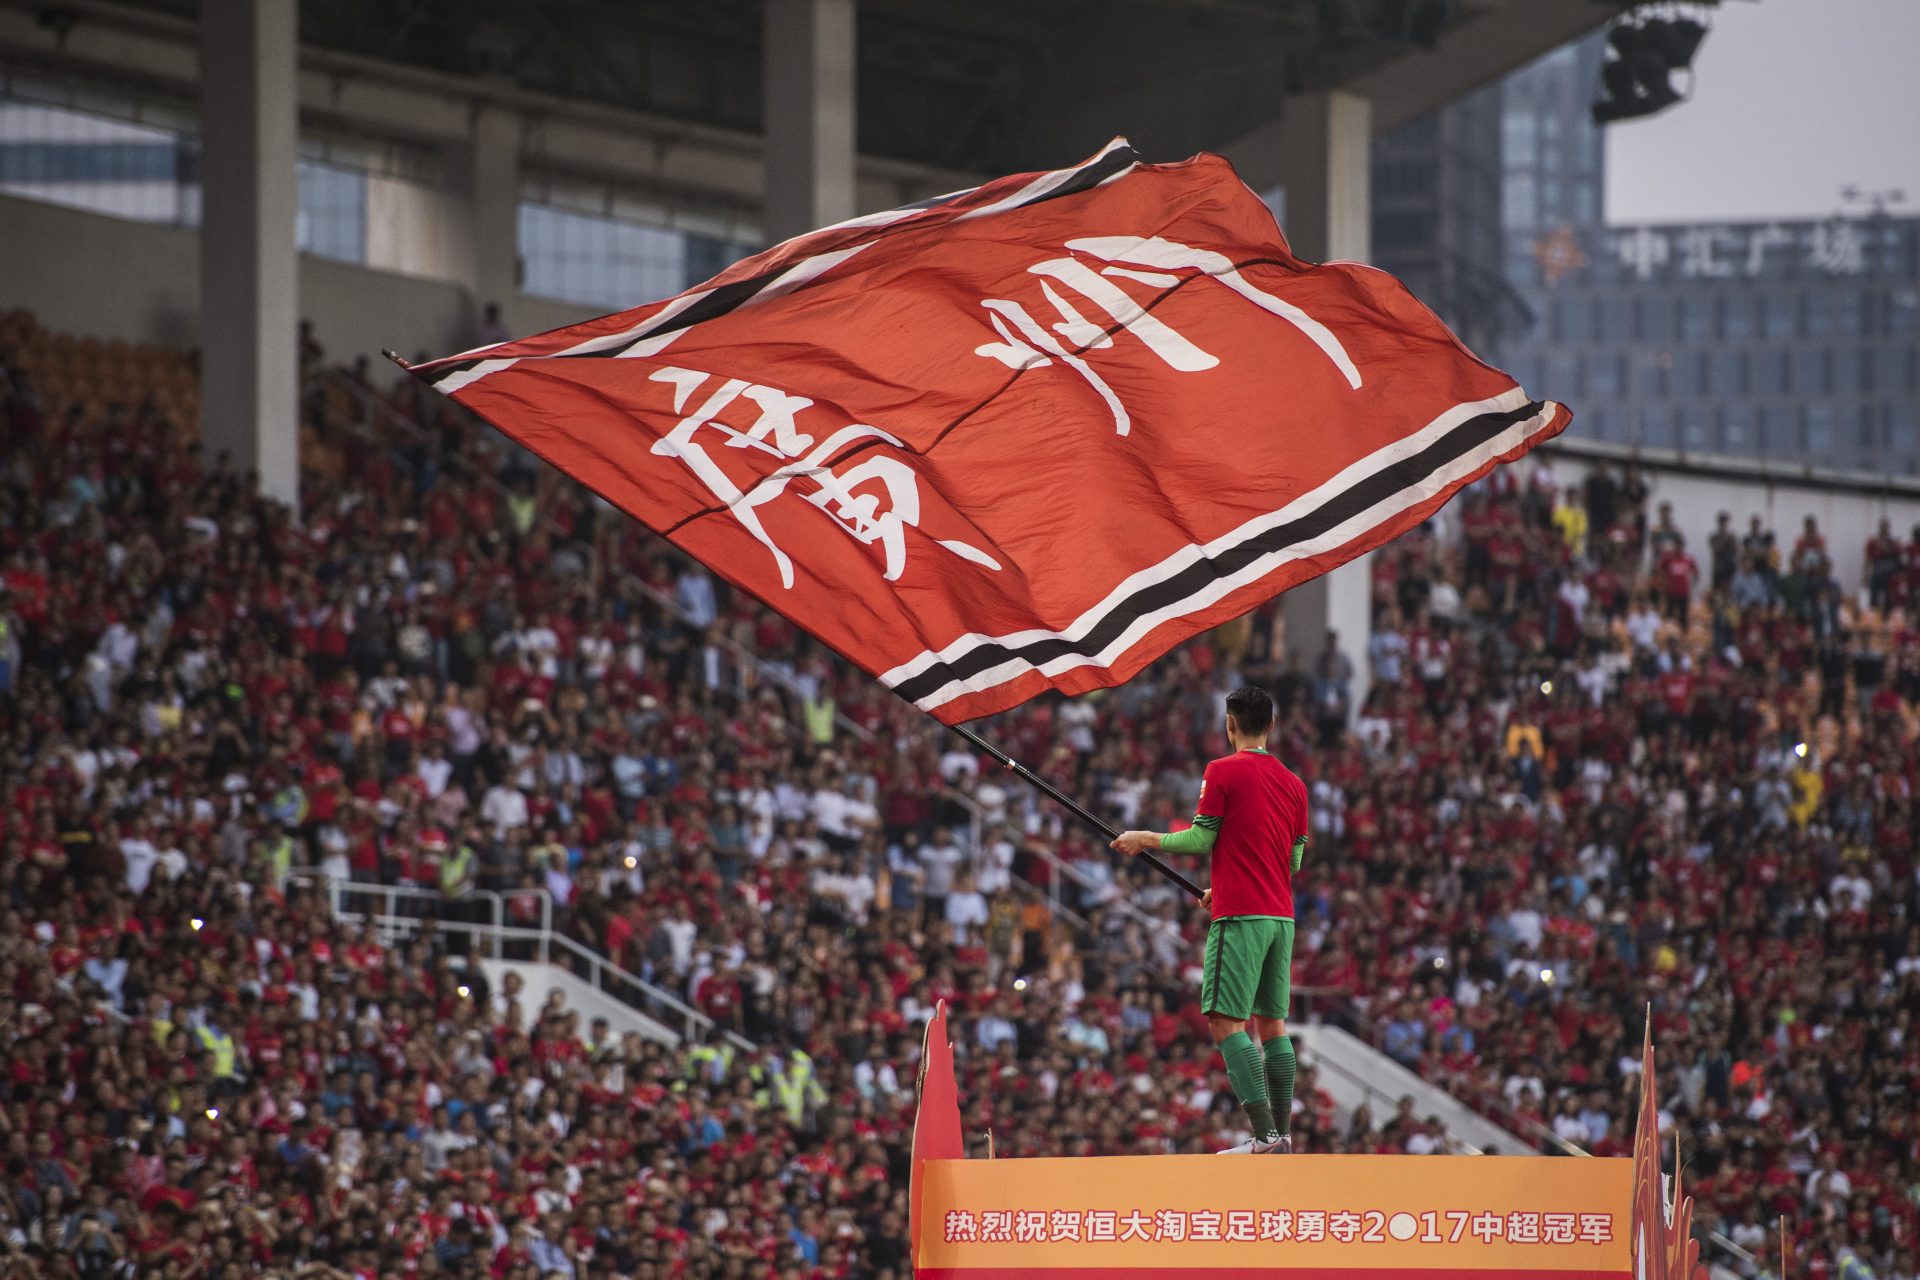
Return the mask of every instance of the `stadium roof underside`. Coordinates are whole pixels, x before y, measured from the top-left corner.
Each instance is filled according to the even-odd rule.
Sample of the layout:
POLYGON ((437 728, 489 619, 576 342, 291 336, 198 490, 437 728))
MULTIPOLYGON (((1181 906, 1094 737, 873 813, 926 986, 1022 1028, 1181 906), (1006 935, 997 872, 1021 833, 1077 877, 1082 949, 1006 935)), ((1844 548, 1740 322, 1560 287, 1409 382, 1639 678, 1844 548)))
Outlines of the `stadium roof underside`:
MULTIPOLYGON (((1342 87, 1370 98, 1374 128, 1381 132, 1486 83, 1596 26, 1620 8, 1607 0, 955 0, 858 0, 858 138, 863 206, 884 207, 996 174, 1068 163, 1123 132, 1149 157, 1172 160, 1203 149, 1227 152, 1256 187, 1278 179, 1260 171, 1259 132, 1282 115, 1288 95, 1342 87)), ((508 106, 533 121, 522 162, 533 169, 662 189, 677 196, 751 210, 761 202, 762 4, 745 0, 300 0, 303 126, 427 146, 466 137, 475 105, 508 106)), ((195 0, 0 0, 0 72, 66 76, 192 106, 197 70, 195 0)))

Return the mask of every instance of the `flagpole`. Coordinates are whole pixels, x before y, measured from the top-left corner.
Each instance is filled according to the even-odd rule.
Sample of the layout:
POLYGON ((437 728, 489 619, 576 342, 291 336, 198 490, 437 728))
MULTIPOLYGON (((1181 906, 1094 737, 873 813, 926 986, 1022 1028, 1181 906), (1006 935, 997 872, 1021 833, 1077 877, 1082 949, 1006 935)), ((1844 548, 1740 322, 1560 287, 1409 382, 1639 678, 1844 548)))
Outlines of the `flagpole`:
MULTIPOLYGON (((1021 779, 1064 807, 1085 825, 1109 841, 1117 837, 1119 831, 1099 818, 1040 776, 964 725, 949 725, 951 729, 974 746, 992 757, 1021 779)), ((1185 876, 1148 851, 1143 850, 1138 856, 1197 900, 1203 896, 1202 890, 1185 876)))

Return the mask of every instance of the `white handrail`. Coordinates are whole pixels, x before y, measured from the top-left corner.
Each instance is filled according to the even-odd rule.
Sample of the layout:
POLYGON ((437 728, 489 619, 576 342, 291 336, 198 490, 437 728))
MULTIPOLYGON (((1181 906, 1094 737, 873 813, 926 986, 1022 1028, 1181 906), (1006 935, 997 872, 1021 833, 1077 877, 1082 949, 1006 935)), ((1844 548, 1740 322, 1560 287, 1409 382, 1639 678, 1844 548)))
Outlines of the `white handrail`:
POLYGON ((588 965, 590 984, 646 1014, 666 1010, 680 1019, 686 1039, 717 1031, 736 1048, 755 1053, 759 1047, 731 1030, 718 1029, 713 1020, 669 991, 629 971, 552 928, 552 898, 544 889, 517 890, 504 894, 476 889, 459 898, 448 898, 437 890, 337 879, 316 868, 298 868, 289 873, 287 881, 312 885, 325 895, 330 913, 340 919, 362 920, 387 932, 413 934, 430 921, 438 930, 481 936, 496 944, 486 949, 493 958, 503 958, 500 944, 511 940, 535 943, 540 963, 553 963, 552 952, 560 950, 588 965), (536 898, 541 902, 541 922, 538 928, 506 924, 506 898, 536 898), (439 909, 464 902, 486 903, 489 917, 483 921, 446 919, 439 909), (361 912, 348 909, 348 894, 357 894, 385 901, 385 910, 361 912), (403 900, 432 908, 419 914, 407 914, 394 909, 403 900), (614 981, 642 995, 638 1003, 614 988, 614 981))

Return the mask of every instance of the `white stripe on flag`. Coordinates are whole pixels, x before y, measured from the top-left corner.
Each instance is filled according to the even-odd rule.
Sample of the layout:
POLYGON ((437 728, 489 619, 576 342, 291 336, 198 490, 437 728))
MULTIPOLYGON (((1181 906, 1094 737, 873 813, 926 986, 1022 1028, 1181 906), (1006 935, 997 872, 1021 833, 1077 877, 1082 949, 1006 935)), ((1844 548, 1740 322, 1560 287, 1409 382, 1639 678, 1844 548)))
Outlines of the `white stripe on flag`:
POLYGON ((440 392, 450 396, 481 378, 517 363, 517 358, 499 358, 483 360, 469 369, 452 374, 431 384, 440 392))
MULTIPOLYGON (((1077 641, 1093 630, 1112 610, 1141 590, 1175 575, 1198 560, 1218 554, 1269 529, 1297 519, 1380 470, 1414 454, 1470 419, 1488 413, 1508 412, 1529 402, 1525 392, 1517 388, 1496 398, 1454 407, 1419 432, 1390 444, 1354 464, 1309 493, 1206 544, 1189 545, 1157 564, 1131 575, 1061 631, 1034 629, 998 636, 969 633, 936 652, 928 651, 882 675, 882 683, 892 688, 935 665, 951 662, 984 643, 1020 648, 1034 642, 1057 639, 1077 641)), ((1271 553, 1228 577, 1221 578, 1176 605, 1145 615, 1095 655, 1067 654, 1036 667, 1017 657, 973 676, 952 681, 915 704, 929 710, 965 694, 984 691, 1034 669, 1050 677, 1081 666, 1108 666, 1157 625, 1207 607, 1248 582, 1256 581, 1286 563, 1335 549, 1408 507, 1417 505, 1494 457, 1513 448, 1550 421, 1557 406, 1548 402, 1537 415, 1513 426, 1491 440, 1315 539, 1271 553)))
POLYGON ((988 216, 1021 206, 1046 194, 1069 181, 1082 171, 1098 163, 1114 151, 1129 147, 1130 143, 1123 137, 1116 137, 1101 152, 1079 165, 1043 174, 1016 192, 990 204, 957 215, 955 221, 966 221, 988 216))

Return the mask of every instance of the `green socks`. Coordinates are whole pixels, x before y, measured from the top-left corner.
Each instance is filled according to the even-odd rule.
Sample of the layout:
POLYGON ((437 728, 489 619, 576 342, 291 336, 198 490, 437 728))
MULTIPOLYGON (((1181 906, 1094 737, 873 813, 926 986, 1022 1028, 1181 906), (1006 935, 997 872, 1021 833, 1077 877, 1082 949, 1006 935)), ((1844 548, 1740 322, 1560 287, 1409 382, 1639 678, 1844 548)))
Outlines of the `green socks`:
MULTIPOLYGON (((1228 1072, 1230 1084, 1248 1116, 1256 1139, 1265 1139, 1277 1134, 1274 1109, 1268 1097, 1267 1082, 1271 1068, 1265 1064, 1261 1047, 1244 1032, 1236 1032, 1221 1043, 1220 1047, 1228 1072)), ((1290 1045, 1287 1050, 1289 1102, 1291 1097, 1292 1054, 1290 1045)))
POLYGON ((1264 1062, 1265 1082, 1270 1093, 1272 1111, 1278 1122, 1279 1132, 1284 1135, 1290 1132, 1291 1112, 1295 1089, 1296 1067, 1296 1055, 1290 1037, 1284 1035, 1274 1040, 1266 1041, 1264 1048, 1264 1062))

